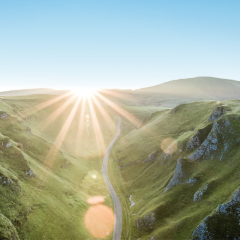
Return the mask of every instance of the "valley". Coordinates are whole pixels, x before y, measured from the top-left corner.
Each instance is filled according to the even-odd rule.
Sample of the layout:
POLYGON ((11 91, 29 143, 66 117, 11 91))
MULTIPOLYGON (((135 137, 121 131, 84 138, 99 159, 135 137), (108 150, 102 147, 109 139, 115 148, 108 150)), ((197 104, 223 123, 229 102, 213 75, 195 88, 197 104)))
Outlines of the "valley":
POLYGON ((230 95, 215 95, 213 99, 208 99, 210 93, 200 96, 171 99, 171 94, 163 101, 162 93, 157 86, 153 94, 155 100, 151 103, 145 90, 139 90, 134 93, 124 90, 103 90, 91 98, 81 98, 69 92, 49 94, 44 92, 37 94, 2 95, 0 99, 0 186, 1 190, 0 203, 0 238, 5 239, 115 239, 113 235, 114 223, 114 205, 104 179, 107 173, 121 204, 121 239, 139 239, 143 240, 172 239, 238 239, 240 230, 238 225, 239 217, 239 190, 240 101, 235 99, 229 101, 230 95), (108 156, 108 167, 102 168, 104 156, 108 156), (116 130, 121 118, 121 132, 116 130))

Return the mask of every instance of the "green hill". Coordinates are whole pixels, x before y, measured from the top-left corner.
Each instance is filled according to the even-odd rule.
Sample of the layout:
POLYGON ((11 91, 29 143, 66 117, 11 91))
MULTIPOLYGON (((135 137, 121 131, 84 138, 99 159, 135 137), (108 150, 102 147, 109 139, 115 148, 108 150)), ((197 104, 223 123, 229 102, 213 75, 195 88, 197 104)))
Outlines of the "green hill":
MULTIPOLYGON (((93 239, 85 222, 86 215, 92 204, 92 198, 98 196, 103 197, 105 206, 113 210, 111 198, 103 180, 101 172, 103 156, 107 145, 109 144, 116 132, 116 123, 114 117, 118 112, 107 106, 102 107, 95 104, 88 104, 86 100, 80 100, 72 95, 55 96, 40 94, 42 95, 12 96, 0 97, 0 224, 0 239, 68 239, 93 239)), ((160 108, 154 107, 141 108, 137 107, 125 107, 125 113, 129 110, 142 121, 153 112, 160 108)), ((126 133, 135 128, 135 124, 123 119, 126 133)), ((97 228, 105 229, 104 225, 97 228)))
POLYGON ((170 110, 165 110, 153 113, 141 128, 134 130, 122 137, 114 147, 112 154, 112 163, 110 171, 124 207, 125 234, 131 233, 130 239, 238 239, 240 235, 240 229, 238 223, 240 219, 238 210, 239 202, 237 201, 230 207, 228 202, 240 186, 239 177, 240 164, 239 160, 240 154, 239 148, 240 144, 240 100, 231 100, 220 102, 210 101, 182 104, 170 110), (198 229, 198 235, 191 235, 202 221, 206 221, 198 229), (221 204, 226 204, 221 208, 228 209, 224 212, 215 211, 221 204))
POLYGON ((88 199, 99 194, 105 198, 105 205, 112 208, 112 202, 102 177, 101 171, 101 163, 104 151, 103 145, 108 143, 115 133, 115 129, 105 123, 103 117, 96 111, 101 129, 108 129, 104 132, 103 143, 100 147, 96 142, 92 119, 87 123, 86 115, 90 114, 87 108, 83 113, 80 105, 76 108, 76 100, 69 97, 62 98, 56 102, 56 96, 43 95, 39 96, 29 96, 1 98, 0 103, 0 210, 0 239, 18 239, 17 234, 20 239, 80 239, 87 239, 92 238, 84 223, 84 217, 91 204, 88 203, 88 199), (83 121, 83 128, 79 129, 79 121, 83 121), (80 112, 84 117, 80 120, 80 112), (81 137, 77 136, 81 130, 81 137), (77 111, 73 114, 73 108, 77 111))
POLYGON ((151 87, 140 89, 133 91, 133 94, 139 103, 143 105, 155 105, 167 107, 173 107, 182 103, 187 103, 195 101, 206 100, 220 100, 218 101, 233 99, 239 99, 240 93, 240 82, 232 80, 218 78, 208 77, 195 77, 197 78, 182 79, 166 82, 162 84, 151 87))
POLYGON ((58 95, 65 94, 70 91, 66 90, 57 90, 45 88, 39 88, 37 89, 30 89, 16 90, 0 92, 0 96, 19 96, 32 95, 41 94, 58 95))
POLYGON ((235 99, 239 99, 240 93, 240 82, 238 81, 218 78, 210 77, 195 77, 197 78, 181 79, 167 82, 154 86, 140 89, 132 90, 120 90, 114 89, 106 90, 102 90, 101 94, 117 104, 127 106, 157 106, 165 108, 171 108, 184 103, 189 103, 195 101, 211 100, 218 101, 228 100, 235 99))

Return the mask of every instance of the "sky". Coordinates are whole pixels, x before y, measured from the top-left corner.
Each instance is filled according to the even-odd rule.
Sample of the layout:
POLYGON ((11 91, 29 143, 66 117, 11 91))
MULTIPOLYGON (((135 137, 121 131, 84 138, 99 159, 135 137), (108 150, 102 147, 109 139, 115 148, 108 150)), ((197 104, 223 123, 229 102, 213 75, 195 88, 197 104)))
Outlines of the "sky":
POLYGON ((28 1, 9 0, 0 2, 0 90, 49 87, 57 89, 82 88, 129 88, 133 89, 156 85, 171 80, 201 76, 208 76, 240 80, 240 13, 240 0, 203 0, 199 1, 187 0, 144 0, 123 0, 119 1, 95 0, 40 0, 28 1))

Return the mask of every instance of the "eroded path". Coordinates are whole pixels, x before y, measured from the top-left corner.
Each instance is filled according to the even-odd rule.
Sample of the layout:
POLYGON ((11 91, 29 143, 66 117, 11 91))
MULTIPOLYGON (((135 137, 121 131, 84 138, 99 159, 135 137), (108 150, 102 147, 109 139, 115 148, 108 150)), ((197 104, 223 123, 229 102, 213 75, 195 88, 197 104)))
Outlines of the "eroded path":
POLYGON ((119 240, 121 239, 122 225, 122 209, 120 201, 109 179, 108 174, 107 168, 108 164, 109 155, 112 148, 119 136, 121 131, 120 127, 121 123, 121 119, 118 117, 117 116, 118 121, 117 128, 117 132, 114 138, 110 144, 107 149, 103 160, 102 171, 103 177, 106 184, 108 188, 112 198, 114 205, 114 210, 115 220, 114 225, 113 240, 119 240))

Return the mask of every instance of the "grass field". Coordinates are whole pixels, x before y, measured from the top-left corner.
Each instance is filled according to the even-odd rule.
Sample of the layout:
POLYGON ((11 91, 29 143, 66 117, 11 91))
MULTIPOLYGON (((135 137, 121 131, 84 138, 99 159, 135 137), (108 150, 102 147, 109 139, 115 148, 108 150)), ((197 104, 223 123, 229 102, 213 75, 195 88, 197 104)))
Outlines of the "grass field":
MULTIPOLYGON (((1 180, 0 212, 2 217, 0 226, 2 238, 14 236, 24 239, 93 239, 105 238, 111 240, 111 233, 99 236, 90 231, 97 229, 95 222, 86 227, 86 215, 93 207, 103 205, 113 210, 112 200, 106 187, 101 173, 102 161, 105 150, 115 134, 116 130, 116 120, 114 116, 119 113, 108 106, 100 107, 96 104, 75 98, 71 95, 61 96, 39 95, 27 95, 29 96, 1 97, 0 102, 0 174, 1 180), (89 199, 98 196, 103 197, 103 202, 98 202, 93 206, 89 199), (5 230, 10 223, 10 231, 5 230), (7 147, 8 143, 12 146, 7 147)), ((121 106, 123 112, 129 112, 137 118, 140 123, 158 109, 158 107, 146 108, 141 108, 134 106, 121 106)), ((137 128, 134 124, 123 118, 123 134, 137 128)), ((104 225, 99 229, 106 229, 104 225)), ((96 209, 96 214, 101 210, 96 209)))
POLYGON ((104 197, 104 205, 112 209, 112 202, 108 191, 105 185, 100 171, 105 147, 115 134, 115 127, 111 128, 96 109, 96 116, 99 120, 99 127, 104 132, 102 139, 96 138, 91 112, 87 107, 83 113, 81 105, 77 107, 74 117, 72 113, 76 100, 71 101, 69 96, 46 107, 42 107, 53 102, 56 96, 39 95, 39 96, 5 97, 0 100, 0 113, 7 113, 7 118, 0 118, 0 159, 1 193, 0 208, 1 214, 11 221, 18 233, 20 239, 87 239, 92 238, 84 223, 85 214, 91 206, 88 202, 89 198, 100 195, 104 197), (9 184, 2 184, 5 178, 9 180, 9 184), (11 147, 6 147, 7 142, 11 142, 11 147), (79 119, 83 114, 84 120, 79 119), (81 121, 82 127, 78 127, 81 121))
POLYGON ((71 96, 28 95, 30 96, 2 97, 0 103, 0 226, 1 238, 38 239, 111 239, 113 222, 99 224, 96 220, 105 206, 108 212, 114 211, 112 201, 101 174, 102 159, 106 149, 116 132, 116 114, 122 118, 121 134, 110 155, 109 172, 110 179, 121 201, 123 212, 123 224, 122 239, 192 239, 192 233, 205 217, 211 215, 219 205, 228 201, 239 186, 240 129, 239 125, 240 113, 240 105, 238 100, 233 100, 220 102, 212 101, 195 102, 187 104, 182 104, 172 109, 167 109, 157 106, 137 106, 123 103, 114 108, 108 104, 87 103, 71 96), (195 160, 190 158, 199 151, 197 147, 189 148, 189 141, 198 134, 201 144, 211 135, 218 140, 217 145, 206 151, 195 160), (180 156, 182 157, 181 166, 183 177, 170 188, 169 184, 173 176, 180 156), (208 119, 215 107, 223 109, 224 114, 214 121, 208 119), (208 185, 200 201, 194 201, 194 194, 208 185), (90 221, 86 220, 88 213, 96 210, 90 221), (135 205, 130 206, 129 196, 135 205), (190 179, 194 179, 194 183, 187 183, 190 179))

